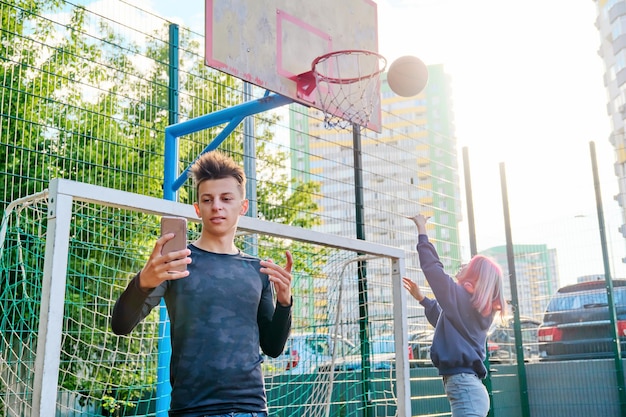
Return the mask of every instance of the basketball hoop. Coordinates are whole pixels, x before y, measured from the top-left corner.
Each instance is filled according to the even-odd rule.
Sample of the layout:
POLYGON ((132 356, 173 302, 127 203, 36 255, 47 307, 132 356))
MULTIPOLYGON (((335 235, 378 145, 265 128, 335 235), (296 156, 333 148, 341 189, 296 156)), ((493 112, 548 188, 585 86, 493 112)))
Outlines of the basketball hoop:
POLYGON ((360 50, 343 50, 333 52, 317 57, 312 64, 312 72, 301 74, 298 89, 305 94, 310 93, 314 85, 317 92, 318 107, 324 112, 324 121, 327 128, 345 129, 354 124, 367 126, 373 111, 380 105, 380 74, 386 69, 386 59, 381 55, 372 51, 360 50))

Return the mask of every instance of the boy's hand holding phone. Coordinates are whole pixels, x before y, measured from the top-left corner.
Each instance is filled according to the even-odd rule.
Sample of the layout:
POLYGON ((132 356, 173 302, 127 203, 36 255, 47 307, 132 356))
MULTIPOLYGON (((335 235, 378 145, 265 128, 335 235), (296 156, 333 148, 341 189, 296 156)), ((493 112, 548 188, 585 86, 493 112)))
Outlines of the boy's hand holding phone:
MULTIPOLYGON (((171 233, 173 233, 174 237, 164 243, 161 252, 163 256, 176 252, 181 251, 187 248, 187 220, 183 218, 162 216, 161 221, 161 237, 171 233)), ((186 263, 175 265, 173 265, 170 271, 174 271, 181 272, 186 270, 186 263)), ((180 258, 174 258, 170 261, 179 259, 180 258)))
POLYGON ((143 269, 141 270, 139 278, 140 287, 145 290, 154 288, 161 284, 162 281, 187 277, 189 273, 187 270, 187 264, 191 263, 189 256, 191 252, 187 247, 187 222, 185 218, 169 217, 165 216, 161 218, 161 236, 157 241, 151 255, 143 269))

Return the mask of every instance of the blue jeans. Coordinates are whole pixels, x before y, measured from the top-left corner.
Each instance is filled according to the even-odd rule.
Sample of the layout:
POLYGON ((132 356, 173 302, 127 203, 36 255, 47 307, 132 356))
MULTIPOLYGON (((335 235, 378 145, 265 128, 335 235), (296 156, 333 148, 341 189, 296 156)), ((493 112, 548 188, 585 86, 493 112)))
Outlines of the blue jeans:
POLYGON ((237 413, 231 412, 231 413, 216 415, 204 416, 207 417, 268 417, 268 414, 265 412, 261 412, 241 413, 237 413))
POLYGON ((489 411, 489 397, 486 389, 482 382, 476 375, 472 374, 463 373, 461 374, 451 375, 443 377, 445 393, 450 403, 452 413, 452 417, 486 417, 489 411))

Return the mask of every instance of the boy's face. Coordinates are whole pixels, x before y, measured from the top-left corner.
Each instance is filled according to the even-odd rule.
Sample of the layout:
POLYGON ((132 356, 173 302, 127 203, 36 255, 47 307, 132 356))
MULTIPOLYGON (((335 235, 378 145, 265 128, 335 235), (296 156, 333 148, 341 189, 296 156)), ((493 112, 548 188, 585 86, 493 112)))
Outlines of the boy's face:
POLYGON ((221 235, 234 232, 237 226, 239 216, 245 214, 248 208, 248 201, 243 196, 238 183, 233 177, 214 180, 206 180, 199 184, 198 189, 198 200, 194 205, 197 215, 202 219, 203 229, 211 234, 217 235, 221 235))

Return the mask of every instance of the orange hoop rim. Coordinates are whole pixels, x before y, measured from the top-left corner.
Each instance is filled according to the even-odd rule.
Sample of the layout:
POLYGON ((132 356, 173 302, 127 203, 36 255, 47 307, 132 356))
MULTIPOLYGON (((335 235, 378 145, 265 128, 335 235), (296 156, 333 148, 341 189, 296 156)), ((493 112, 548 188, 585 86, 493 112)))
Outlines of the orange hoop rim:
POLYGON ((372 78, 382 73, 386 68, 387 62, 386 58, 377 52, 366 50, 359 50, 355 49, 353 50, 343 50, 335 51, 321 55, 314 59, 312 63, 312 73, 316 79, 319 79, 332 84, 349 84, 372 78), (373 55, 383 62, 382 68, 380 68, 380 64, 378 70, 358 77, 350 78, 329 77, 317 71, 317 65, 321 62, 336 56, 347 55, 353 55, 351 54, 369 55, 373 55))

